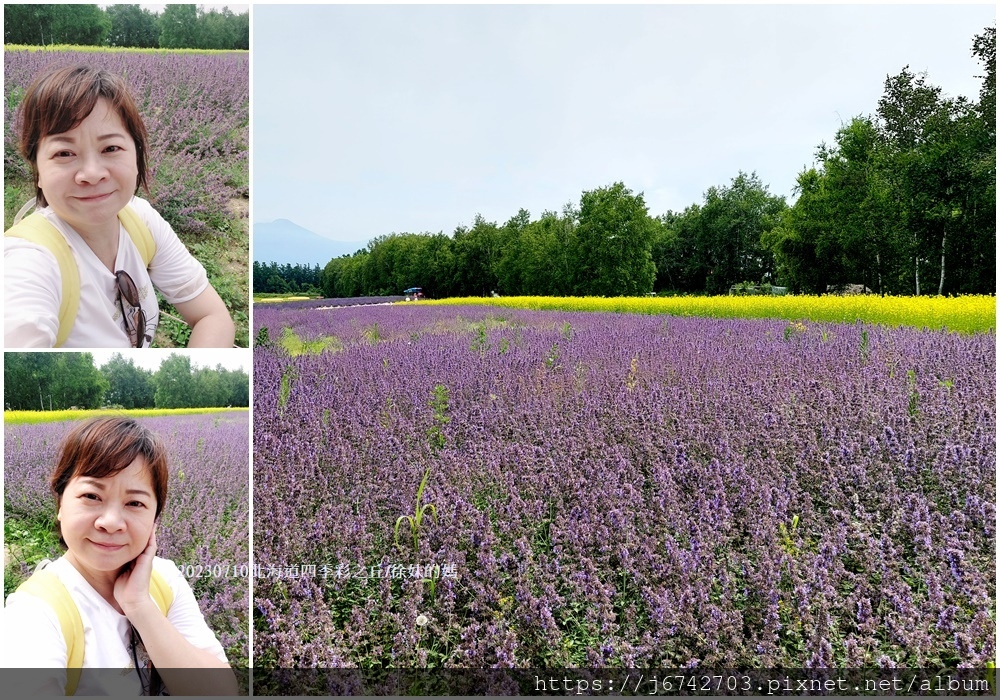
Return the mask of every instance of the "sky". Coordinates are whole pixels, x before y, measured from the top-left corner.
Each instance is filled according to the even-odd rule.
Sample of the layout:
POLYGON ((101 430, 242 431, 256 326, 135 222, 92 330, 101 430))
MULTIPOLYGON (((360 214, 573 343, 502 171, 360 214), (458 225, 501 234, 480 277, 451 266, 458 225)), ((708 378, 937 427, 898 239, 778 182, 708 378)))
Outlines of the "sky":
POLYGON ((652 216, 701 203, 708 187, 729 185, 739 172, 756 172, 772 193, 791 199, 796 176, 812 164, 818 147, 854 116, 874 114, 886 79, 908 65, 950 96, 977 97, 982 69, 971 55, 972 37, 995 23, 995 5, 866 5, 420 6, 255 6, 252 11, 253 93, 252 139, 253 221, 261 223, 283 218, 334 240, 361 241, 394 232, 445 232, 471 225, 476 213, 501 224, 525 207, 534 220, 571 202, 578 205, 582 193, 620 181, 643 196, 652 216))
POLYGON ((216 349, 199 349, 193 350, 159 349, 154 348, 128 352, 117 349, 96 349, 88 350, 94 358, 94 366, 99 368, 106 364, 114 354, 120 353, 127 359, 132 359, 135 366, 156 372, 159 368, 161 363, 171 355, 177 353, 189 356, 192 368, 206 368, 213 369, 220 364, 230 371, 241 369, 249 376, 252 357, 250 350, 216 349))

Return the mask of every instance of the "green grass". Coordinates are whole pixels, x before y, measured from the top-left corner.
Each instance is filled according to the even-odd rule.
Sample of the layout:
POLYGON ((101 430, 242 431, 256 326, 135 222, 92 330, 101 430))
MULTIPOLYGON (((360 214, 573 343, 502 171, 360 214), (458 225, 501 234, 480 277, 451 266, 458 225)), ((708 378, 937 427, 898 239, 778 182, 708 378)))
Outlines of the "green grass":
MULTIPOLYGON (((236 328, 235 343, 240 347, 249 347, 249 300, 250 296, 249 265, 249 229, 247 217, 226 219, 227 225, 215 235, 206 234, 181 236, 182 240, 194 256, 205 268, 213 287, 225 303, 231 314, 236 328)), ((156 347, 170 347, 165 343, 160 343, 158 334, 156 347)))
POLYGON ((224 408, 214 408, 149 409, 105 409, 83 410, 29 411, 20 410, 16 411, 5 411, 3 415, 5 425, 34 424, 78 420, 93 417, 114 415, 115 416, 126 416, 136 418, 181 415, 223 413, 234 411, 248 411, 248 407, 224 408))
POLYGON ((22 515, 16 518, 8 517, 4 520, 5 565, 4 570, 4 598, 13 592, 27 577, 26 567, 32 567, 44 559, 55 559, 62 555, 62 550, 55 527, 55 522, 50 514, 39 514, 32 519, 22 515))
POLYGON ((35 195, 34 186, 28 181, 20 180, 10 176, 10 173, 5 173, 4 192, 4 227, 5 231, 12 225, 15 216, 17 212, 23 204, 35 195))
POLYGON ((306 354, 320 354, 327 351, 337 352, 344 349, 343 343, 335 336, 322 336, 309 340, 304 340, 288 327, 283 329, 279 343, 289 355, 294 356, 306 354))

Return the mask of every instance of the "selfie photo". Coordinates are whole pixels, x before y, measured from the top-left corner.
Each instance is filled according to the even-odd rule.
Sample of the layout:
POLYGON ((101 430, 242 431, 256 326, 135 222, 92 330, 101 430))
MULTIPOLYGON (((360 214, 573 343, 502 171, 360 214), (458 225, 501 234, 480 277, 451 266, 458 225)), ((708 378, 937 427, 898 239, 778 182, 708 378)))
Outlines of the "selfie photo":
POLYGON ((209 358, 199 354, 147 353, 144 358, 161 356, 155 370, 109 351, 90 353, 4 353, 5 604, 2 621, 5 630, 18 630, 17 636, 4 635, 4 669, 28 669, 4 678, 26 691, 24 697, 42 695, 189 694, 237 694, 238 685, 232 669, 247 667, 249 584, 248 374, 242 366, 207 365, 209 358))
MULTIPOLYGON (((138 48, 12 45, 11 39, 29 41, 31 36, 5 37, 4 68, 5 116, 5 184, 4 347, 9 348, 247 347, 249 243, 247 216, 249 208, 249 51, 153 51, 138 48)), ((5 19, 12 26, 24 10, 8 4, 5 19)))

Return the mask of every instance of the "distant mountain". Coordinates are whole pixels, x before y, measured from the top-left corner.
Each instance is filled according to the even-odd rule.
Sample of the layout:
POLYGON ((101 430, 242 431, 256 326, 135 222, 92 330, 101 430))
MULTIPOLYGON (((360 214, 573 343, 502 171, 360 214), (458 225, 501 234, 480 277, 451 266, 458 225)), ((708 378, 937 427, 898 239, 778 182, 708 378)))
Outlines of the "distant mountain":
POLYGON ((336 241, 312 232, 286 219, 280 219, 267 223, 254 223, 253 228, 253 239, 252 244, 254 261, 264 263, 275 262, 281 264, 301 264, 325 266, 331 259, 346 254, 351 254, 367 246, 367 242, 350 242, 336 241))

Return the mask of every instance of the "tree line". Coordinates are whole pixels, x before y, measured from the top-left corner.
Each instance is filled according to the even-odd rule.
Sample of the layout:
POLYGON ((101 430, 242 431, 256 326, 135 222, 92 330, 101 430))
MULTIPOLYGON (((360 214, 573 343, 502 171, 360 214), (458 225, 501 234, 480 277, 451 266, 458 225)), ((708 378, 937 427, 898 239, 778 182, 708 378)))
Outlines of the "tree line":
POLYGON ((819 147, 819 165, 798 175, 798 200, 763 241, 774 253, 778 271, 793 287, 816 288, 848 278, 883 293, 991 293, 995 291, 996 232, 995 27, 974 38, 972 53, 986 68, 978 101, 945 97, 940 87, 929 84, 925 75, 912 73, 908 68, 887 79, 875 116, 856 117, 839 129, 832 144, 819 147))
POLYGON ((226 370, 220 365, 215 368, 192 368, 189 356, 174 353, 167 357, 156 372, 135 366, 133 359, 116 352, 103 367, 95 367, 92 353, 4 353, 4 396, 5 410, 39 410, 92 409, 106 407, 126 408, 169 408, 248 407, 250 399, 249 377, 243 370, 226 370))
POLYGON ((317 263, 311 266, 304 264, 279 264, 275 262, 265 263, 253 261, 253 293, 297 294, 316 295, 322 293, 322 269, 317 263))
POLYGON ((137 4, 114 4, 103 9, 98 5, 74 4, 5 4, 4 9, 5 44, 36 45, 68 44, 87 46, 126 47, 136 48, 250 50, 249 12, 235 14, 225 7, 220 11, 199 9, 195 4, 167 4, 162 14, 155 13, 137 4))
POLYGON ((898 75, 888 76, 874 115, 854 117, 816 150, 816 164, 799 174, 792 203, 771 193, 755 173, 739 172, 728 184, 709 188, 701 201, 681 211, 652 216, 642 196, 619 182, 582 193, 580 200, 534 219, 524 208, 501 225, 476 215, 471 226, 458 226, 453 233, 393 233, 373 239, 364 250, 329 261, 319 279, 326 297, 394 295, 412 286, 423 287, 428 296, 535 295, 629 295, 659 293, 719 294, 742 282, 777 284, 801 293, 825 293, 832 285, 861 284, 878 293, 901 294, 995 293, 996 260, 995 26, 974 37, 972 54, 985 68, 979 100, 947 97, 923 75, 904 68, 898 75))

